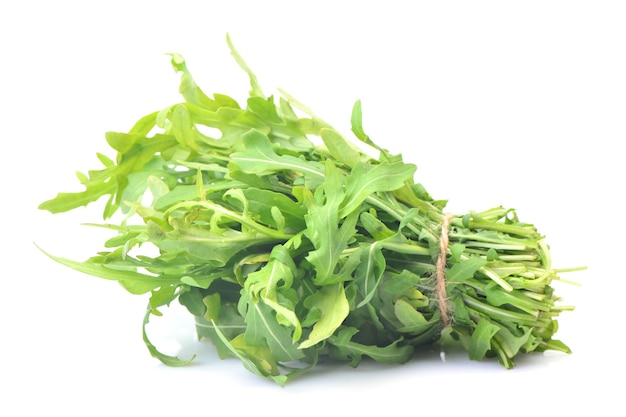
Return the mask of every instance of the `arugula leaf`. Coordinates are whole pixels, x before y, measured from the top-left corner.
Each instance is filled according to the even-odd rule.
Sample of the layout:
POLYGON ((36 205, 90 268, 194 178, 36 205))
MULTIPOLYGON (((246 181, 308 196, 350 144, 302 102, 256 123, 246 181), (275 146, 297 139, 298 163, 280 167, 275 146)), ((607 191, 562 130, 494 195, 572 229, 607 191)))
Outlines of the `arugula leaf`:
MULTIPOLYGON (((305 218, 307 227, 305 233, 309 240, 314 244, 315 250, 309 252, 306 258, 315 268, 316 274, 311 280, 317 285, 322 285, 350 279, 353 268, 341 268, 340 260, 346 259, 343 254, 354 235, 358 212, 356 212, 342 220, 339 215, 339 205, 343 198, 342 185, 342 176, 333 163, 329 162, 326 165, 324 184, 318 188, 317 201, 310 203, 309 211, 305 218)), ((344 265, 351 266, 349 262, 344 265)))
POLYGON ((147 334, 147 327, 151 315, 162 315, 158 312, 157 308, 164 305, 168 305, 179 296, 175 291, 169 287, 163 287, 157 291, 153 291, 143 322, 142 331, 142 338, 151 355, 165 364, 169 366, 185 366, 192 362, 196 355, 192 355, 188 360, 182 360, 174 356, 164 354, 157 349, 150 341, 147 334))
POLYGON ((386 265, 386 261, 381 248, 376 242, 367 247, 363 248, 359 266, 357 267, 354 280, 361 293, 363 298, 356 307, 359 308, 369 303, 375 295, 382 280, 386 265))
POLYGON ((342 217, 347 215, 357 209, 370 195, 378 192, 393 191, 405 185, 406 181, 410 180, 417 167, 399 162, 391 163, 384 162, 367 169, 364 163, 356 163, 346 180, 345 195, 340 214, 342 217))
POLYGON ((250 346, 267 346, 271 355, 274 360, 288 362, 295 361, 305 356, 292 341, 291 330, 279 324, 272 309, 261 300, 255 302, 243 294, 240 303, 240 308, 245 309, 245 320, 247 327, 244 334, 246 344, 250 346))
POLYGON ((308 338, 300 344, 299 349, 305 349, 314 345, 330 337, 343 322, 349 313, 349 305, 342 283, 326 285, 310 296, 305 299, 304 306, 311 310, 320 312, 320 318, 316 321, 308 338))
POLYGON ((245 281, 244 288, 253 303, 261 302, 273 309, 278 315, 276 319, 281 318, 288 324, 294 327, 294 331, 292 341, 295 342, 300 339, 302 332, 302 327, 298 318, 293 310, 293 306, 286 306, 284 300, 281 304, 280 293, 288 291, 291 287, 293 283, 293 279, 296 272, 296 266, 287 250, 284 246, 277 245, 273 249, 267 264, 262 268, 257 271, 250 273, 245 281), (283 285, 279 287, 281 281, 283 285))
POLYGON ((320 135, 325 145, 333 158, 338 161, 346 165, 347 167, 352 168, 362 159, 362 155, 358 149, 352 144, 342 137, 339 132, 329 128, 322 128, 320 131, 320 135))
POLYGON ((271 143, 266 135, 259 131, 255 130, 251 130, 242 137, 245 148, 245 152, 235 152, 230 156, 231 163, 236 165, 242 172, 250 174, 264 175, 272 173, 285 171, 294 172, 304 177, 307 182, 308 186, 313 187, 321 182, 324 176, 321 165, 314 161, 308 161, 289 155, 280 155, 275 152, 271 143))
POLYGON ((178 277, 165 275, 153 276, 133 271, 124 270, 109 268, 104 265, 90 262, 80 262, 55 256, 38 247, 45 255, 57 262, 82 273, 105 279, 117 281, 121 284, 130 292, 134 294, 143 294, 160 287, 181 282, 178 277))
POLYGON ((367 345, 352 341, 353 336, 358 333, 358 329, 351 327, 342 327, 338 332, 336 336, 334 336, 329 340, 332 344, 332 356, 338 359, 345 360, 350 360, 350 365, 356 367, 361 361, 363 355, 367 356, 380 363, 389 364, 400 364, 408 362, 413 357, 414 348, 406 344, 401 344, 402 339, 398 339, 386 346, 381 347, 367 345))
POLYGON ((475 273, 482 267, 486 264, 486 260, 482 258, 478 257, 471 257, 454 264, 446 273, 446 278, 448 282, 453 283, 460 283, 474 277, 475 273))
POLYGON ((476 328, 472 334, 469 349, 469 357, 474 360, 482 360, 487 352, 491 347, 491 341, 493 337, 500 329, 500 328, 489 320, 483 317, 478 322, 476 328))

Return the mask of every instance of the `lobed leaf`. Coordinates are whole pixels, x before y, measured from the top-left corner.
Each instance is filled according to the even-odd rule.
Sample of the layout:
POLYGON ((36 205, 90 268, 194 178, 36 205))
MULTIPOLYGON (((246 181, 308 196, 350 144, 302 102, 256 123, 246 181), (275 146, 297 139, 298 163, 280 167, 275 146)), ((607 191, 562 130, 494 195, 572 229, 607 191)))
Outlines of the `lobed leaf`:
POLYGON ((261 300, 255 301, 246 296, 242 296, 240 303, 242 309, 245 309, 245 321, 247 325, 244 335, 246 345, 260 347, 266 346, 274 360, 288 362, 295 361, 304 357, 304 353, 292 342, 292 330, 279 324, 276 318, 274 310, 261 300))
POLYGON ((500 327, 494 324, 489 320, 483 317, 478 321, 477 325, 472 334, 469 347, 469 357, 473 360, 482 360, 485 356, 487 352, 491 347, 491 341, 494 336, 500 329, 500 327))
POLYGON ((305 299, 304 304, 309 310, 315 310, 319 312, 320 318, 316 321, 308 338, 300 344, 299 349, 305 349, 311 347, 325 340, 331 336, 343 322, 349 313, 349 305, 342 282, 337 284, 329 285, 323 287, 313 294, 305 299))

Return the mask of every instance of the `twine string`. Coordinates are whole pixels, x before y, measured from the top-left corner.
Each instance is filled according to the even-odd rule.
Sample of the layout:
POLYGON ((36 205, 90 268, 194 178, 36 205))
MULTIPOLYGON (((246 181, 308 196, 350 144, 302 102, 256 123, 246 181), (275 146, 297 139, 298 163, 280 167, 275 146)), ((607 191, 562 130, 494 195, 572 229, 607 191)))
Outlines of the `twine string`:
POLYGON ((443 218, 441 228, 441 232, 439 242, 440 250, 436 266, 436 290, 439 304, 439 308, 444 326, 447 327, 449 323, 449 317, 447 305, 446 279, 445 272, 447 252, 449 241, 448 232, 450 221, 454 216, 450 213, 446 213, 443 218))

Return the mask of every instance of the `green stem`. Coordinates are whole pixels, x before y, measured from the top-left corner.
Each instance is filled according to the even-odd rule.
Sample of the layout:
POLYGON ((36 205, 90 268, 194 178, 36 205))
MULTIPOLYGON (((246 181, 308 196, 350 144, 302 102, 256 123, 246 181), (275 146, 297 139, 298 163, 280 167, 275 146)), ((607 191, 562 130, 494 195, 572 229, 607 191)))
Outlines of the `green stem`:
POLYGON ((462 298, 466 305, 470 306, 477 311, 487 315, 497 320, 507 322, 513 322, 524 325, 532 326, 536 326, 538 322, 537 318, 526 314, 513 312, 486 304, 482 303, 474 298, 467 295, 461 295, 462 298))
MULTIPOLYGON (((509 224, 501 223, 476 220, 471 220, 467 223, 470 229, 480 229, 497 231, 509 234, 529 237, 533 237, 537 236, 537 232, 531 228, 527 228, 509 224)), ((456 218, 450 223, 453 225, 459 227, 465 227, 461 218, 456 218)))

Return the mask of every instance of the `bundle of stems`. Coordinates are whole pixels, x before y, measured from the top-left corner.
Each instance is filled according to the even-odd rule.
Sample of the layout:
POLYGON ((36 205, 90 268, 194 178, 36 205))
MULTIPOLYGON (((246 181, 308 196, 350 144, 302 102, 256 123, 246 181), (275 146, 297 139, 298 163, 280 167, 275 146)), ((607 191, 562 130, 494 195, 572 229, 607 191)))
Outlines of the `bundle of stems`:
POLYGON ((551 285, 561 271, 553 269, 548 244, 533 225, 519 220, 514 210, 501 207, 459 215, 444 212, 446 201, 433 199, 422 185, 414 181, 415 166, 375 144, 363 130, 360 101, 356 102, 351 115, 353 142, 283 91, 278 99, 263 94, 256 78, 228 39, 230 50, 240 67, 250 76, 251 92, 244 106, 225 94, 206 95, 195 83, 181 55, 171 54, 172 66, 181 75, 180 92, 185 100, 141 118, 128 133, 107 132, 106 140, 117 156, 114 160, 98 153, 103 168, 78 175, 85 191, 59 194, 39 206, 53 213, 68 211, 106 197, 104 221, 122 212, 122 221, 96 225, 111 229, 114 236, 104 243, 105 249, 83 262, 47 255, 65 265, 91 275, 120 282, 132 294, 150 294, 142 335, 151 354, 170 366, 184 365, 192 361, 161 353, 149 340, 145 327, 153 315, 162 315, 159 309, 177 300, 194 316, 198 334, 213 341, 221 357, 237 356, 250 371, 282 384, 314 367, 321 358, 332 358, 357 366, 364 356, 383 363, 404 363, 411 359, 419 347, 456 345, 465 348, 474 361, 493 356, 506 368, 512 368, 517 354, 550 350, 570 352, 567 346, 554 338, 559 314, 573 307, 562 306, 551 285))

